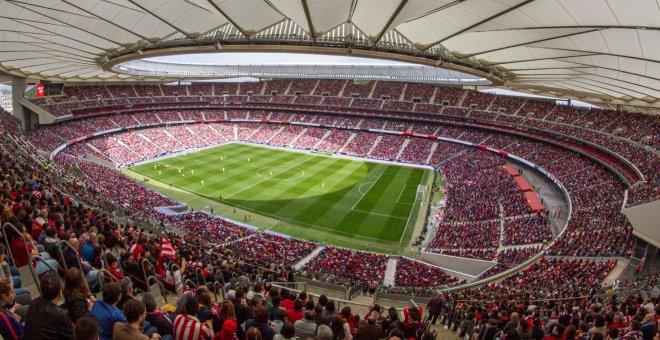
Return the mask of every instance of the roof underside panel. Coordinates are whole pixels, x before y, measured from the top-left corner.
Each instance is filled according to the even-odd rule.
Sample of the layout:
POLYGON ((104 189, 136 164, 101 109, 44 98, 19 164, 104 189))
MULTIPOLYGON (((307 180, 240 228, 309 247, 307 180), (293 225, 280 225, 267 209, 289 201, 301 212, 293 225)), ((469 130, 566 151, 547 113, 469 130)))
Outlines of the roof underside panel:
POLYGON ((467 0, 420 18, 416 20, 403 23, 397 26, 397 30, 406 36, 414 42, 425 45, 444 40, 454 35, 465 31, 467 27, 477 24, 486 20, 490 17, 509 10, 510 8, 523 2, 523 0, 495 1, 483 1, 467 0))
POLYGON ((640 99, 660 108, 660 0, 318 0, 0 0, 0 71, 37 78, 84 80, 136 80, 138 75, 117 74, 97 66, 118 57, 130 57, 162 48, 209 46, 218 42, 260 48, 259 45, 282 46, 298 44, 316 50, 320 47, 345 48, 348 55, 358 50, 384 57, 380 52, 405 54, 405 58, 422 57, 427 62, 436 58, 446 65, 472 68, 475 74, 493 74, 492 79, 512 88, 543 87, 557 93, 592 93, 595 97, 627 100, 640 99))
POLYGON ((265 28, 285 19, 285 17, 263 0, 226 0, 222 1, 216 0, 210 0, 236 24, 247 32, 257 32, 265 28))
POLYGON ((311 18, 314 26, 317 32, 325 32, 335 27, 340 23, 348 20, 351 13, 351 8, 352 0, 307 0, 311 18))
POLYGON ((376 36, 388 28, 397 26, 399 23, 410 20, 442 7, 451 1, 444 0, 442 1, 435 1, 421 0, 415 1, 393 0, 361 0, 357 2, 352 21, 364 32, 369 36, 376 36))
POLYGON ((217 10, 200 5, 195 2, 189 1, 185 2, 164 0, 132 0, 142 8, 153 14, 157 18, 177 31, 184 33, 203 33, 212 29, 218 27, 227 22, 227 21, 217 10))
MULTIPOLYGON (((106 22, 108 26, 112 26, 113 33, 116 29, 123 33, 112 36, 120 39, 124 34, 127 37, 120 40, 125 43, 133 43, 142 38, 152 38, 161 37, 171 33, 172 29, 171 27, 149 14, 127 0, 113 0, 99 1, 77 0, 66 0, 66 2, 72 6, 83 10, 91 16, 98 18, 100 22, 106 22)), ((100 33, 104 26, 95 26, 95 31, 100 33)), ((100 23, 95 23, 98 25, 103 25, 100 23)))

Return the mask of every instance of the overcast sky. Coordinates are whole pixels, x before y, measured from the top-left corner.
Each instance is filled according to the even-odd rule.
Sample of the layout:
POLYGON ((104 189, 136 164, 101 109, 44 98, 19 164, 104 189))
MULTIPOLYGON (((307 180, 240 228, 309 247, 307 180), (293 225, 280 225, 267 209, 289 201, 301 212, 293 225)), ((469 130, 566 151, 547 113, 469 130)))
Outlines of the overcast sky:
POLYGON ((361 64, 371 65, 375 64, 382 65, 406 65, 407 63, 389 60, 340 56, 334 56, 311 54, 281 53, 235 53, 218 53, 196 54, 170 56, 147 58, 149 60, 167 62, 205 64, 228 65, 247 65, 282 64, 297 64, 350 65, 361 64))

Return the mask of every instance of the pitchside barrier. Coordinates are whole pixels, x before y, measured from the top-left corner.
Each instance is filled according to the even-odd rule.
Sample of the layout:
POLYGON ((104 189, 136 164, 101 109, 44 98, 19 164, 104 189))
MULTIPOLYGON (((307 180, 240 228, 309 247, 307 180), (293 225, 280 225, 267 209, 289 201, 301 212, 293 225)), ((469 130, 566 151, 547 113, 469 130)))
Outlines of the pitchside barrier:
MULTIPOLYGON (((351 309, 351 313, 358 316, 362 318, 370 311, 373 305, 372 304, 360 303, 337 298, 329 298, 335 302, 336 308, 337 311, 341 311, 342 307, 349 306, 351 309)), ((282 289, 286 289, 300 294, 301 290, 290 288, 293 286, 289 283, 271 282, 269 283, 274 287, 282 289)), ((307 295, 313 297, 316 303, 320 294, 307 291, 307 295)), ((401 319, 404 319, 402 314, 403 308, 397 307, 395 306, 400 315, 401 319)), ((384 305, 383 308, 385 310, 393 305, 384 305)), ((409 306, 410 304, 406 305, 409 306)))
POLYGON ((421 306, 426 306, 431 299, 431 297, 424 297, 407 295, 395 294, 387 293, 382 291, 379 287, 374 296, 374 303, 380 304, 382 306, 393 306, 397 308, 403 308, 409 306, 411 301, 413 301, 417 304, 421 306))
POLYGON ((348 300, 350 299, 350 288, 347 289, 345 286, 330 283, 326 282, 317 281, 297 276, 294 276, 295 280, 301 283, 305 283, 304 290, 310 291, 321 295, 325 295, 330 298, 334 298, 348 300))

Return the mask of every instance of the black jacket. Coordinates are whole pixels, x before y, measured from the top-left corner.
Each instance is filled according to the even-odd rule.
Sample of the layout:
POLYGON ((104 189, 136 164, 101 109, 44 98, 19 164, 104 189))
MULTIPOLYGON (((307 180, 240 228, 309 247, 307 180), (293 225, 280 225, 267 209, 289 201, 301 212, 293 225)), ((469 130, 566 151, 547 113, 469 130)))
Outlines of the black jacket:
POLYGON ((33 302, 29 307, 25 322, 25 330, 24 339, 27 340, 33 339, 37 340, 46 339, 73 339, 73 327, 67 311, 51 302, 40 297, 33 302))
POLYGON ((89 308, 88 310, 89 303, 85 297, 80 297, 70 301, 66 301, 64 306, 68 311, 71 322, 76 322, 80 317, 89 315, 89 308))

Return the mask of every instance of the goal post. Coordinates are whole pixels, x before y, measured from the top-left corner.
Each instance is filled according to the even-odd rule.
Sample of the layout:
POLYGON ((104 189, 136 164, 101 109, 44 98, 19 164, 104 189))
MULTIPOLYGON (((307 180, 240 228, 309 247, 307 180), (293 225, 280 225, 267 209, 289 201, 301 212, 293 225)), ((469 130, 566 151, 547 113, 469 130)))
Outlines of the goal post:
POLYGON ((425 197, 426 191, 426 185, 421 185, 421 184, 417 186, 417 188, 415 200, 417 201, 421 201, 423 202, 425 197))

